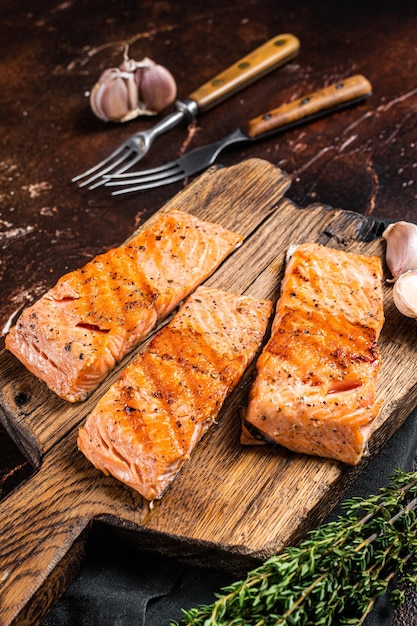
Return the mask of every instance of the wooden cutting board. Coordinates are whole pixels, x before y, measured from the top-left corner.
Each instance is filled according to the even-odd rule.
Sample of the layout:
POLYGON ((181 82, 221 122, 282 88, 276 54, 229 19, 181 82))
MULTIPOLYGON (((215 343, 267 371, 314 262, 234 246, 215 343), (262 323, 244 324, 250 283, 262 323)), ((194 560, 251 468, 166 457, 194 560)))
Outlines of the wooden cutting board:
MULTIPOLYGON (((134 546, 172 555, 190 563, 217 566, 238 573, 302 537, 331 511, 368 460, 353 469, 335 461, 294 454, 273 445, 246 447, 239 444, 240 423, 239 410, 244 403, 253 371, 248 371, 237 391, 226 401, 217 426, 211 430, 161 500, 151 507, 140 495, 96 470, 76 449, 77 427, 134 354, 130 355, 86 402, 73 405, 58 398, 33 376, 6 350, 0 354, 0 417, 5 427, 27 454, 36 468, 32 476, 0 503, 0 625, 39 624, 79 570, 88 537, 96 525, 103 523, 134 546)), ((291 183, 287 175, 264 160, 251 159, 229 168, 212 168, 172 199, 161 211, 176 207, 244 234, 245 244, 231 255, 206 284, 262 298, 278 299, 286 250, 290 244, 313 241, 349 251, 384 256, 383 224, 355 213, 316 205, 301 210, 283 196, 291 183)), ((393 306, 390 283, 384 286, 386 320, 380 341, 382 362, 378 393, 383 405, 370 442, 371 456, 376 454, 417 405, 417 337, 415 321, 402 317, 393 306)))

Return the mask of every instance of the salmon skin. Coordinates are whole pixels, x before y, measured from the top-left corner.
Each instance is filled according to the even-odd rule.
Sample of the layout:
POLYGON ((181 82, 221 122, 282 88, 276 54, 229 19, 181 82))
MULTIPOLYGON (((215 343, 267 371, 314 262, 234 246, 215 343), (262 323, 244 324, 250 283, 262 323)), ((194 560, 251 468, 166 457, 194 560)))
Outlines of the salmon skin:
POLYGON ((272 326, 270 338, 257 362, 255 380, 250 391, 247 409, 244 414, 241 442, 248 444, 259 438, 277 443, 295 452, 335 459, 355 466, 366 453, 370 427, 380 408, 380 403, 375 400, 375 387, 380 364, 380 354, 377 342, 384 320, 381 264, 379 257, 354 254, 315 244, 301 244, 294 249, 288 261, 272 326))
POLYGON ((227 256, 242 243, 242 236, 213 223, 203 221, 187 213, 175 209, 162 215, 128 242, 96 257, 80 269, 70 272, 59 279, 56 285, 34 304, 23 311, 16 324, 6 337, 6 347, 36 376, 42 380, 59 396, 71 402, 83 400, 93 391, 119 361, 145 338, 160 320, 166 316, 220 265, 227 256))
POLYGON ((160 498, 209 427, 215 422, 225 399, 235 389, 248 365, 253 361, 260 346, 272 311, 272 302, 199 286, 170 322, 157 333, 142 353, 125 368, 117 382, 113 384, 89 415, 84 426, 79 430, 78 448, 97 468, 130 486, 149 500, 160 498))

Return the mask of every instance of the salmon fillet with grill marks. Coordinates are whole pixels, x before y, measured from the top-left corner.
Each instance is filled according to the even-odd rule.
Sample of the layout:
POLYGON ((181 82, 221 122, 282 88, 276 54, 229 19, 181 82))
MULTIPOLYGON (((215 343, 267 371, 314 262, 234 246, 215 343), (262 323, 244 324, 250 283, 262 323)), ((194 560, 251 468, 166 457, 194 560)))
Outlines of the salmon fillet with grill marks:
POLYGON ((119 379, 100 400, 79 432, 78 447, 97 468, 130 486, 149 500, 158 499, 180 470, 205 432, 215 421, 226 398, 238 384, 261 344, 273 308, 270 300, 260 300, 200 286, 181 308, 169 324, 160 330, 145 349, 122 373, 119 379))
POLYGON ((191 215, 175 209, 163 215, 124 245, 97 256, 83 267, 63 276, 51 290, 24 311, 6 338, 6 347, 35 375, 46 383, 51 390, 64 399, 73 402, 85 399, 98 385, 118 361, 141 342, 161 319, 167 315, 220 265, 223 259, 242 243, 242 237, 216 224, 202 221, 191 215))
POLYGON ((251 390, 242 430, 242 443, 251 443, 251 436, 261 436, 297 452, 336 459, 355 466, 367 451, 367 442, 371 425, 379 410, 375 389, 380 363, 380 355, 377 342, 384 320, 381 264, 378 257, 354 254, 314 244, 303 244, 296 247, 287 265, 269 340, 257 362, 257 374, 251 390))

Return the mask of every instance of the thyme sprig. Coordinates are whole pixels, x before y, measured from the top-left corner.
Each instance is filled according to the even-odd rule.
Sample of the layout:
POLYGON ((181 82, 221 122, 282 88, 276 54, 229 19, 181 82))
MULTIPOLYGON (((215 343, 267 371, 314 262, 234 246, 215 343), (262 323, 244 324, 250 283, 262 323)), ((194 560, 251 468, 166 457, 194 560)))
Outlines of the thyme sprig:
MULTIPOLYGON (((342 626, 361 626, 373 608, 376 599, 387 591, 389 585, 396 576, 396 589, 390 594, 394 606, 402 603, 407 587, 417 588, 417 574, 409 574, 410 564, 415 566, 417 562, 417 472, 407 473, 398 470, 391 479, 390 486, 367 498, 353 498, 343 502, 344 514, 333 521, 321 525, 296 547, 288 547, 282 552, 269 558, 259 567, 250 571, 245 579, 223 588, 213 604, 182 611, 182 624, 204 626, 330 626, 336 617, 342 626)), ((175 621, 170 626, 178 626, 175 621)))

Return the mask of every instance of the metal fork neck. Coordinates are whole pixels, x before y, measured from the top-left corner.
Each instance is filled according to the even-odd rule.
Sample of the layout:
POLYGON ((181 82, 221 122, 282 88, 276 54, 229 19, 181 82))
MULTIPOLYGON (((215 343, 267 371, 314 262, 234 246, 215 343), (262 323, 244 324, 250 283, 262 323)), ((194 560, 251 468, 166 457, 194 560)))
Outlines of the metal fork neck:
POLYGON ((179 111, 184 115, 184 119, 188 124, 194 121, 199 111, 198 105, 196 101, 188 98, 181 101, 176 101, 175 105, 178 111, 179 111))
POLYGON ((145 141, 150 145, 156 137, 177 126, 182 122, 190 123, 193 122, 198 112, 198 106, 196 102, 190 99, 187 99, 183 101, 178 101, 175 103, 176 111, 173 112, 165 117, 144 133, 142 132, 137 133, 136 135, 141 141, 145 141))

